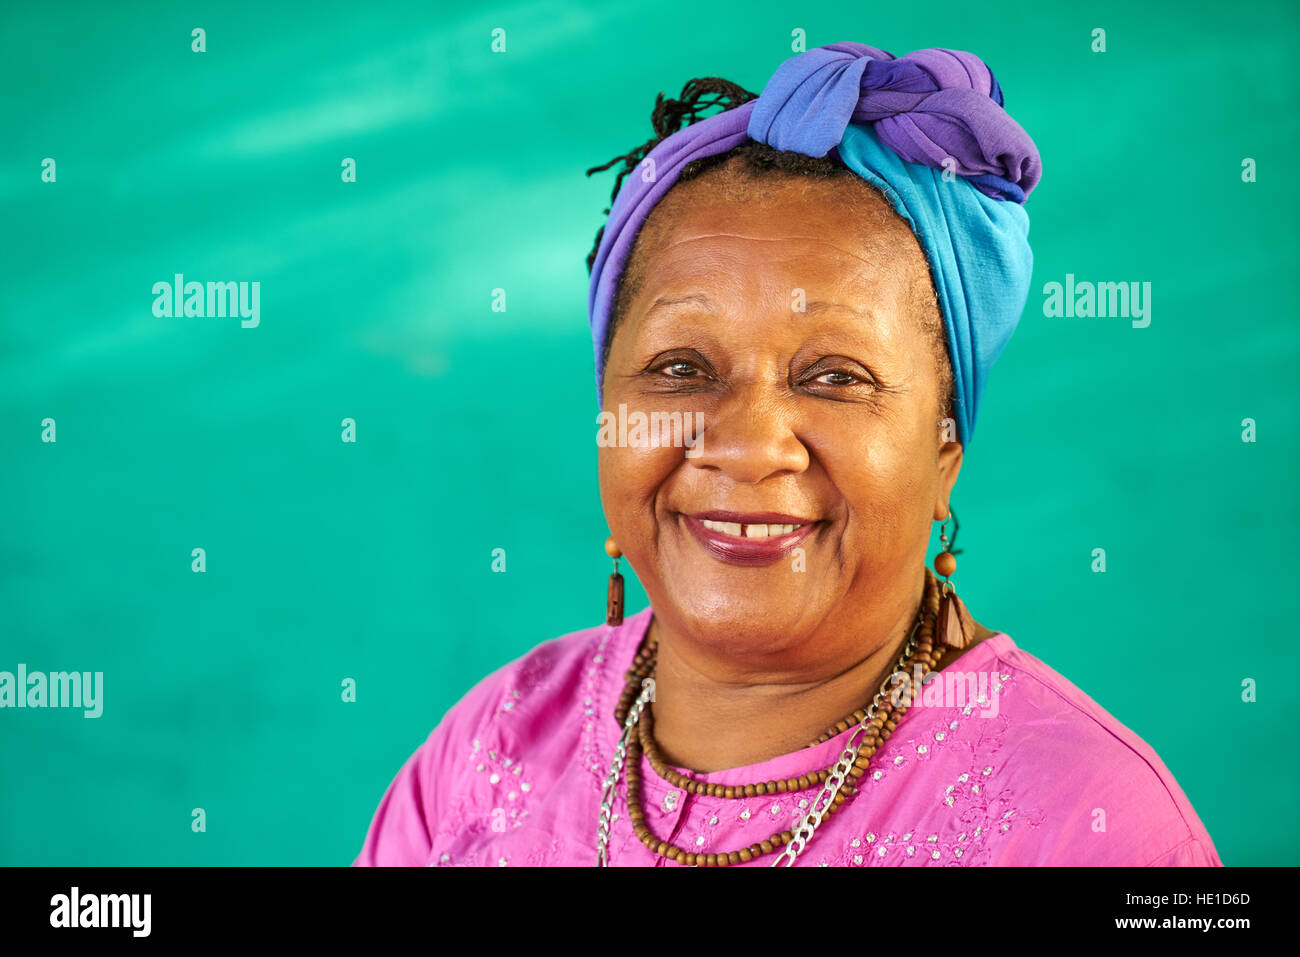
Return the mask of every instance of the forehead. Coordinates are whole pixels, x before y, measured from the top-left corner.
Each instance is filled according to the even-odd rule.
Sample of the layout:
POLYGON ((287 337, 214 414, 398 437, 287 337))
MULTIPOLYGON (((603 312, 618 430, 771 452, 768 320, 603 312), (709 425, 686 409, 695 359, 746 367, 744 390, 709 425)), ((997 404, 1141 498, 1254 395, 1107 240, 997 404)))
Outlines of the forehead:
POLYGON ((690 180, 680 194, 671 193, 654 210, 637 242, 623 305, 629 340, 647 349, 689 327, 696 335, 720 335, 751 344, 756 336, 782 350, 795 341, 867 348, 879 362, 886 353, 905 365, 917 349, 917 323, 912 321, 912 297, 917 280, 929 283, 923 252, 906 224, 879 194, 864 184, 861 192, 846 190, 838 182, 757 180, 748 193, 731 182, 711 190, 705 181, 690 180), (793 296, 800 300, 799 322, 789 325, 793 296))
POLYGON ((648 285, 712 276, 722 279, 753 281, 756 273, 780 284, 803 279, 819 285, 840 284, 894 285, 911 280, 924 259, 908 227, 879 194, 855 177, 821 181, 802 177, 768 177, 752 179, 721 172, 677 184, 651 212, 636 243, 628 266, 629 292, 639 292, 648 285))

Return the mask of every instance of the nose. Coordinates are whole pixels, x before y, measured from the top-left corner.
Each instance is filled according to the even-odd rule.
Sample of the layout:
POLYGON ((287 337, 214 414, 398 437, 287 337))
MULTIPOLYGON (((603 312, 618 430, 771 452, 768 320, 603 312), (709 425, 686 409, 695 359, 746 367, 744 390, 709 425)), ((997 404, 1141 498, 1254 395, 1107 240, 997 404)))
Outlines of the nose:
POLYGON ((767 395, 760 396, 747 390, 734 393, 716 408, 686 459, 695 467, 719 470, 738 484, 756 484, 769 477, 786 473, 796 474, 807 470, 810 461, 808 450, 795 432, 795 411, 778 397, 767 395))

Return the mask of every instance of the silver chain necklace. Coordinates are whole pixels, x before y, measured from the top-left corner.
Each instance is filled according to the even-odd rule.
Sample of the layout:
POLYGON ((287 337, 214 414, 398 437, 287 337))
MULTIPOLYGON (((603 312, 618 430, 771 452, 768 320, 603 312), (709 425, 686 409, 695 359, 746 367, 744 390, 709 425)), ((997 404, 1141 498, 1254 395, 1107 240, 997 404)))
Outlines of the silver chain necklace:
MULTIPOLYGON (((816 799, 791 832, 792 836, 771 866, 791 866, 813 836, 858 757, 860 749, 859 737, 864 733, 876 715, 888 688, 900 674, 907 675, 905 665, 916 649, 916 634, 921 622, 918 618, 894 669, 874 696, 865 716, 854 729, 839 759, 832 769, 816 799)), ((629 710, 604 785, 598 819, 597 852, 597 866, 608 866, 607 852, 616 790, 626 762, 628 741, 642 714, 655 695, 655 679, 647 676, 642 682, 642 691, 629 710)))

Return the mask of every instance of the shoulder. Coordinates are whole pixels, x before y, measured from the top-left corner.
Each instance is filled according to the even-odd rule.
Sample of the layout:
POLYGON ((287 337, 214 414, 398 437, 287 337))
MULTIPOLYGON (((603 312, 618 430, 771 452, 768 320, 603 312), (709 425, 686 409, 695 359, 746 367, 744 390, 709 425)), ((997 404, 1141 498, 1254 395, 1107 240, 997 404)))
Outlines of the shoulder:
MULTIPOLYGON (((440 762, 439 774, 460 773, 483 762, 477 754, 491 752, 490 759, 501 760, 502 753, 516 760, 523 755, 554 757, 566 753, 571 755, 580 738, 592 739, 593 716, 611 714, 622 686, 622 678, 648 625, 652 613, 648 607, 614 628, 605 624, 578 630, 544 641, 476 682, 446 713, 422 746, 440 762)), ((593 746, 589 739, 582 744, 589 751, 593 746)))
POLYGON ((589 685, 593 691, 627 639, 629 621, 618 629, 603 625, 578 630, 544 641, 476 682, 455 705, 450 708, 434 732, 457 730, 485 729, 498 726, 515 730, 502 732, 506 738, 516 740, 550 723, 577 700, 581 700, 589 685))
POLYGON ((998 707, 1005 719, 1003 747, 1012 760, 1007 770, 1019 777, 1018 785, 1044 810, 1041 827, 1057 832, 1043 845, 1051 848, 1059 863, 1147 865, 1166 863, 1220 864, 1211 839, 1181 787, 1153 747, 1056 670, 1020 647, 1005 633, 996 634, 963 659, 961 669, 992 666, 998 707))
POLYGON ((425 865, 439 836, 479 827, 501 808, 520 821, 525 817, 536 793, 543 792, 595 747, 594 723, 588 717, 607 696, 608 672, 625 655, 630 659, 649 619, 649 608, 616 628, 605 625, 584 629, 547 640, 477 681, 447 712, 400 769, 378 806, 357 865, 425 865))

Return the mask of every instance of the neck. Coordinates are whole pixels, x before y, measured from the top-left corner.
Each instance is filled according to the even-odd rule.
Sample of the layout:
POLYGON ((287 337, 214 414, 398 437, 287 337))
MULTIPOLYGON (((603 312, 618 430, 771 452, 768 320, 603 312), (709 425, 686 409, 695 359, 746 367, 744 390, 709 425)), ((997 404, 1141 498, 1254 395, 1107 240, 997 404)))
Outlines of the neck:
MULTIPOLYGON (((874 637, 863 637, 846 642, 840 637, 837 652, 814 664, 790 662, 759 672, 744 664, 720 658, 682 632, 674 630, 656 616, 650 624, 651 636, 659 643, 655 670, 654 737, 666 761, 674 766, 702 773, 754 764, 801 750, 837 721, 867 705, 894 668, 914 625, 923 592, 919 588, 913 601, 874 637)), ((837 647, 828 639, 804 643, 809 648, 837 647)))

